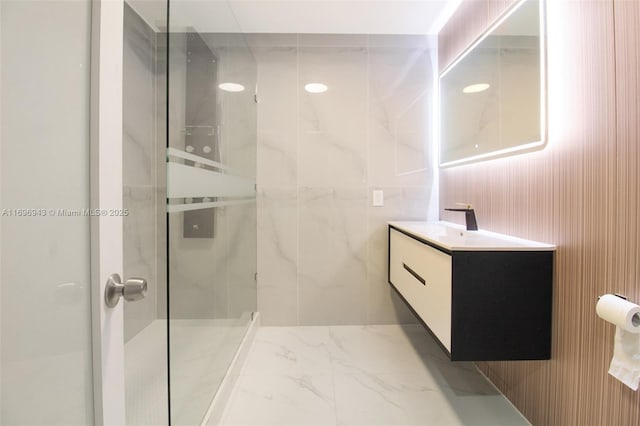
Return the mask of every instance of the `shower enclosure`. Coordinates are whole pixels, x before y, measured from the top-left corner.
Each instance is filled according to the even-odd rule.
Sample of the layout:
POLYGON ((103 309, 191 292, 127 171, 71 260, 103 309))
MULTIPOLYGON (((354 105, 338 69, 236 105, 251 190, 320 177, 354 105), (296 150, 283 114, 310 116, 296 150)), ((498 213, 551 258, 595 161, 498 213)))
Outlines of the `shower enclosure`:
POLYGON ((202 419, 234 356, 256 309, 256 205, 255 200, 256 142, 256 89, 257 67, 252 55, 238 30, 225 2, 171 2, 168 58, 169 116, 166 176, 168 259, 168 292, 171 411, 172 424, 195 425, 202 419), (217 22, 210 22, 202 17, 216 17, 217 22))
POLYGON ((256 146, 256 64, 225 2, 179 1, 1 1, 0 6, 0 87, 2 98, 0 113, 1 250, 0 255, 0 424, 70 424, 117 423, 122 416, 131 425, 190 425, 203 423, 256 312, 256 217, 255 194, 256 146), (147 281, 146 296, 138 301, 122 301, 114 308, 105 308, 102 287, 110 272, 147 281))

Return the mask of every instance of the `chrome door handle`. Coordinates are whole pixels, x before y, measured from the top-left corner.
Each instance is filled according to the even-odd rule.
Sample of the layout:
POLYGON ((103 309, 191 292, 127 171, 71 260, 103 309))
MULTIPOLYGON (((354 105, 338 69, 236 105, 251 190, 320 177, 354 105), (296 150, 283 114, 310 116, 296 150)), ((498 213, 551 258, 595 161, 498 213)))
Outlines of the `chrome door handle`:
POLYGON ((137 301, 142 299, 145 297, 147 290, 147 280, 140 278, 130 278, 123 284, 119 274, 111 274, 108 279, 105 290, 105 302, 108 307, 112 308, 117 305, 122 296, 127 301, 137 301))

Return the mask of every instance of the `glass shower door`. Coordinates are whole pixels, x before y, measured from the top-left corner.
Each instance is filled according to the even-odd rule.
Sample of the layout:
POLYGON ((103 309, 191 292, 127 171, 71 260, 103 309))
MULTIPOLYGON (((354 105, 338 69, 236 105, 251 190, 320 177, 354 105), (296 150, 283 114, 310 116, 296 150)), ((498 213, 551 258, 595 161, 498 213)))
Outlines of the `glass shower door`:
POLYGON ((171 424, 176 425, 197 425, 204 419, 256 310, 256 206, 255 202, 256 142, 256 64, 226 2, 173 2, 171 6, 169 61, 169 132, 167 152, 168 282, 171 409, 171 424))

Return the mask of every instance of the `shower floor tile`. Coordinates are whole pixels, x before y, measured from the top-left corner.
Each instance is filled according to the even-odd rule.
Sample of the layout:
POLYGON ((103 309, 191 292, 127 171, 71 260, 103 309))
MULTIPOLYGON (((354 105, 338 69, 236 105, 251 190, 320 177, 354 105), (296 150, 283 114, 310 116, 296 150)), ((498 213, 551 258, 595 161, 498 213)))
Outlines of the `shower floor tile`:
POLYGON ((450 362, 427 332, 419 325, 385 325, 381 326, 280 327, 263 327, 259 329, 239 379, 236 384, 221 423, 226 426, 309 425, 373 426, 412 425, 487 425, 496 426, 529 425, 527 421, 491 383, 484 378, 472 363, 450 362))

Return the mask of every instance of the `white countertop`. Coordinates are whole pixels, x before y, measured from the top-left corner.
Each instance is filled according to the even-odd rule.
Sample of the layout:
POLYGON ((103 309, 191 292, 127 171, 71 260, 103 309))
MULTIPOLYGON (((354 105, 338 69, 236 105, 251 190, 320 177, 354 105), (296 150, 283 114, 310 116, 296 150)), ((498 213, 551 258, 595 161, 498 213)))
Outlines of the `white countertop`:
POLYGON ((465 226, 443 221, 434 222, 414 221, 391 221, 387 223, 392 226, 449 251, 555 251, 555 245, 528 240, 506 235, 483 230, 473 231, 467 231, 465 226))

